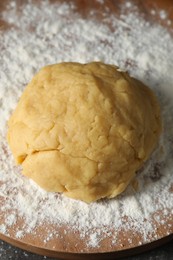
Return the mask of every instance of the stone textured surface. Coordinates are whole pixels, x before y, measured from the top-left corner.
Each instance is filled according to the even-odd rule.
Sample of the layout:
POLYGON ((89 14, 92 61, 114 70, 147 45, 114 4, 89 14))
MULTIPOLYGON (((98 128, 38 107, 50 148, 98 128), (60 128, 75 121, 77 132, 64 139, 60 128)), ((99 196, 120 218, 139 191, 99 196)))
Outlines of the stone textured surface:
MULTIPOLYGON (((44 256, 39 256, 35 254, 30 253, 12 246, 0 240, 0 260, 11 260, 9 259, 16 260, 45 260, 43 259, 50 260, 61 260, 58 258, 51 258, 44 256)), ((124 260, 172 260, 173 258, 173 241, 172 241, 160 247, 151 251, 135 256, 128 257, 121 259, 124 260)))

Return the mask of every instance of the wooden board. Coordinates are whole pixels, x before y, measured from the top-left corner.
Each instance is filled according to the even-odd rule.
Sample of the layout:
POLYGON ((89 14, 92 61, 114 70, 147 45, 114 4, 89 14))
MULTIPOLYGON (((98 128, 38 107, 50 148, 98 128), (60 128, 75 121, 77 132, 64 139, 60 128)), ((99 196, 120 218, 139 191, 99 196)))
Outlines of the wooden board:
MULTIPOLYGON (((60 257, 64 259, 89 259, 87 258, 94 259, 99 253, 99 259, 113 259, 116 257, 125 256, 145 251, 160 245, 172 239, 173 239, 173 217, 172 208, 170 208, 167 215, 164 220, 164 225, 156 223, 157 229, 157 234, 153 234, 153 238, 150 243, 139 245, 138 241, 142 241, 141 235, 137 232, 131 235, 130 232, 122 229, 118 235, 118 241, 114 246, 110 246, 111 242, 111 237, 105 238, 101 243, 100 248, 93 248, 89 250, 86 248, 85 241, 80 239, 79 231, 74 231, 66 226, 62 226, 58 227, 47 222, 41 223, 36 228, 33 233, 26 234, 25 236, 20 239, 15 238, 15 231, 24 227, 23 219, 19 217, 13 226, 8 230, 8 236, 0 233, 0 239, 1 239, 16 246, 29 251, 40 254, 55 257, 60 257), (50 241, 44 242, 46 235, 56 229, 59 235, 58 237, 53 237, 50 241), (133 237, 132 241, 129 245, 128 238, 133 237), (64 229, 69 231, 64 234, 64 229)), ((135 4, 139 7, 141 14, 148 20, 167 26, 165 20, 161 20, 158 15, 152 17, 150 10, 153 9, 164 9, 169 11, 169 19, 173 19, 172 5, 172 1, 151 1, 153 0, 142 1, 134 0, 135 4)), ((109 0, 105 1, 105 6, 96 1, 76 0, 77 9, 85 18, 90 10, 100 10, 97 14, 97 19, 99 20, 103 19, 103 13, 106 4, 112 12, 118 14, 121 6, 125 1, 120 0, 118 1, 109 0)), ((2 20, 1 19, 1 25, 4 29, 4 34, 9 25, 2 20)), ((7 211, 6 214, 0 216, 0 224, 3 224, 8 213, 7 211)), ((8 1, 1 1, 1 10, 3 10, 8 1)), ((159 215, 161 219, 163 218, 162 210, 154 213, 159 215)), ((0 197, 0 205, 2 206, 7 202, 0 197)), ((17 1, 18 6, 22 6, 23 1, 17 1)), ((155 221, 153 213, 153 223, 155 221)), ((113 233, 114 229, 109 231, 113 233)))

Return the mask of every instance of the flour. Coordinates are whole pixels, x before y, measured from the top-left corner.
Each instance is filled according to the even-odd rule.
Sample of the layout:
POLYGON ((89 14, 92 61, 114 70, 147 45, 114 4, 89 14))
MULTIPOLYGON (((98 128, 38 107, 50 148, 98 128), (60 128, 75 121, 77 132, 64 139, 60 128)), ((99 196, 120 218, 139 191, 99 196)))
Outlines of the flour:
MULTIPOLYGON (((16 238, 21 238, 30 232, 34 233, 36 227, 46 222, 60 226, 64 224, 75 230, 80 230, 80 237, 85 240, 88 248, 94 247, 99 248, 101 241, 108 237, 112 237, 112 246, 116 244, 118 231, 122 229, 135 231, 141 234, 143 240, 139 241, 139 245, 157 239, 156 226, 152 220, 153 214, 156 222, 163 225, 171 218, 173 203, 173 192, 170 192, 173 186, 173 163, 172 159, 173 153, 172 147, 173 141, 173 124, 172 120, 173 110, 173 57, 172 53, 173 47, 173 39, 166 29, 158 25, 152 25, 139 16, 137 9, 129 2, 122 8, 120 16, 110 15, 106 8, 102 22, 97 22, 95 18, 96 10, 87 15, 91 19, 85 19, 77 13, 75 5, 70 3, 55 3, 51 4, 47 1, 42 1, 37 5, 30 2, 23 4, 21 9, 17 8, 15 1, 11 1, 7 9, 2 12, 2 17, 11 27, 5 31, 0 31, 0 49, 1 53, 0 76, 0 181, 0 197, 4 202, 1 207, 1 211, 5 216, 5 221, 0 226, 0 232, 9 235, 9 228, 14 226, 18 217, 25 220, 21 230, 14 229, 16 238), (26 85, 37 71, 44 65, 56 63, 63 61, 75 61, 84 63, 95 60, 118 65, 120 69, 129 71, 131 75, 139 79, 151 87, 158 97, 161 105, 164 129, 158 148, 137 176, 139 189, 135 191, 131 186, 118 198, 96 202, 89 205, 83 202, 67 198, 62 195, 44 191, 31 181, 21 175, 21 167, 16 167, 6 141, 7 121, 19 98, 26 85), (131 8, 135 11, 125 14, 125 10, 131 8), (163 210, 163 218, 161 219, 157 212, 163 210), (115 232, 111 233, 109 228, 114 228, 115 232)), ((60 236, 54 229, 44 239, 45 243, 55 237, 60 236)), ((165 11, 161 9, 160 16, 162 20, 167 18, 165 11)), ((134 237, 129 237, 129 245, 134 237)), ((155 15, 157 11, 153 10, 151 15, 155 15)), ((68 230, 64 229, 64 234, 68 234, 68 230)), ((102 6, 104 1, 98 1, 102 6)))

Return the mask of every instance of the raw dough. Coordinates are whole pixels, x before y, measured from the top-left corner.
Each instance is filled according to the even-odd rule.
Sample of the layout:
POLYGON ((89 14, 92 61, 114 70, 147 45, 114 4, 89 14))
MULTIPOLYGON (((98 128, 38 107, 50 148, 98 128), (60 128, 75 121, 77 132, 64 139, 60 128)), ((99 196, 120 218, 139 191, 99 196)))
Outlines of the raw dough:
POLYGON ((119 71, 117 67, 97 62, 87 64, 71 63, 62 63, 44 67, 32 80, 26 88, 18 104, 9 121, 8 141, 17 163, 22 164, 23 174, 32 179, 47 191, 61 192, 70 197, 88 202, 94 201, 105 197, 112 198, 123 192, 134 176, 136 172, 148 158, 156 145, 161 129, 160 110, 156 98, 151 90, 140 82, 130 77, 127 73, 119 71))

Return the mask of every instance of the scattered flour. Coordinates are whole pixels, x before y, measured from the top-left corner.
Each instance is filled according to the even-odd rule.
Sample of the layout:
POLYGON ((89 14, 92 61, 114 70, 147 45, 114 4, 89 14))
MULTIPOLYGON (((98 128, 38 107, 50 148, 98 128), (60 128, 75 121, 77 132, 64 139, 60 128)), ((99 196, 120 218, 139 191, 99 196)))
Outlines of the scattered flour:
POLYGON ((99 241, 97 233, 91 233, 91 236, 90 234, 88 245, 93 247, 97 247, 99 245, 99 241))
MULTIPOLYGON (((152 25, 139 16, 137 11, 125 14, 123 10, 135 7, 128 1, 119 16, 111 15, 106 8, 102 22, 97 22, 95 17, 97 14, 96 10, 84 18, 77 13, 75 5, 70 3, 50 3, 46 1, 40 1, 39 6, 29 1, 24 4, 21 9, 17 7, 16 1, 11 1, 7 9, 2 12, 2 18, 6 23, 10 24, 10 28, 0 32, 0 48, 1 54, 0 77, 0 196, 2 203, 0 216, 5 215, 5 222, 0 225, 0 232, 7 235, 9 228, 15 224, 18 217, 24 218, 23 230, 16 230, 16 238, 21 238, 27 233, 33 232, 36 227, 46 221, 59 226, 66 224, 75 230, 80 230, 80 239, 88 239, 86 243, 89 248, 99 247, 100 241, 108 236, 112 236, 112 244, 116 244, 118 231, 122 229, 133 230, 141 234, 144 240, 138 243, 148 242, 159 237, 150 237, 156 230, 156 226, 151 220, 151 216, 155 213, 155 221, 164 225, 170 217, 170 211, 173 207, 173 181, 173 163, 172 159, 173 153, 172 147, 173 143, 173 124, 172 120, 173 110, 173 38, 169 32, 161 26, 152 25), (164 131, 158 148, 137 176, 139 189, 137 192, 130 186, 125 193, 115 199, 98 201, 89 205, 83 202, 67 198, 59 194, 45 192, 34 183, 21 175, 20 167, 16 167, 6 141, 7 121, 19 98, 25 86, 42 66, 63 61, 76 61, 85 63, 94 60, 118 65, 123 70, 128 70, 131 74, 150 86, 157 93, 162 109, 164 131), (156 213, 163 210, 163 219, 156 213), (111 226, 115 230, 114 234, 108 232, 111 226)), ((58 235, 55 231, 45 238, 45 242, 58 235)), ((166 19, 166 13, 162 10, 160 14, 161 19, 166 19)), ((103 0, 97 1, 103 6, 103 0)), ((133 239, 133 233, 129 240, 133 239)), ((153 16, 156 11, 152 10, 153 16)), ((69 231, 65 230, 64 235, 69 231)))
POLYGON ((166 19, 168 14, 167 13, 165 10, 161 10, 160 13, 160 17, 163 21, 164 20, 166 19))

